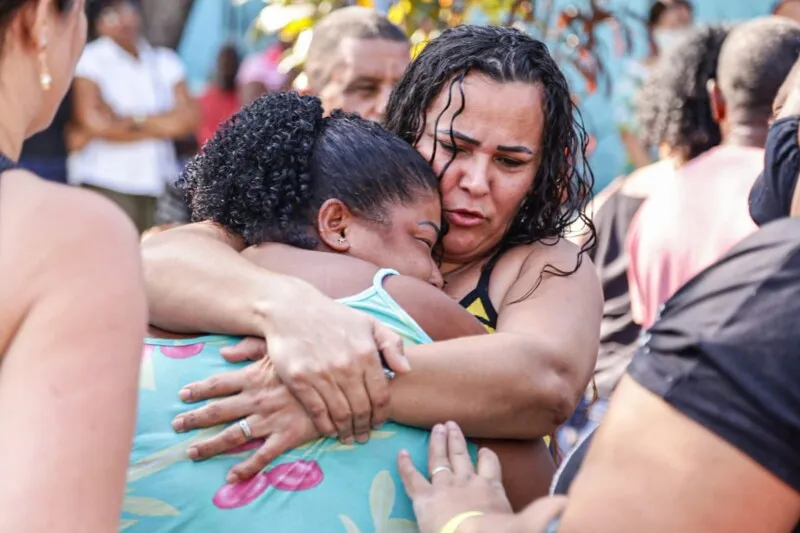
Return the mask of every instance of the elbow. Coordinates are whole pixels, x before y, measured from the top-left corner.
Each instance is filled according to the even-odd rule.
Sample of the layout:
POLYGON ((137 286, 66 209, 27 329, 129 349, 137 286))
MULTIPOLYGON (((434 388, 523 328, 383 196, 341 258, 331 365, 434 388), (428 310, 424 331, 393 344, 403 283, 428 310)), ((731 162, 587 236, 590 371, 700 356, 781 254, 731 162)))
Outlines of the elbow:
POLYGON ((551 434, 571 417, 585 391, 586 384, 576 376, 576 372, 567 365, 558 365, 547 369, 537 368, 535 376, 531 379, 525 379, 525 385, 520 385, 518 398, 523 401, 518 405, 516 415, 518 428, 526 433, 518 438, 537 438, 551 434), (538 383, 538 386, 532 386, 531 383, 538 383), (521 425, 520 418, 524 420, 521 425), (519 413, 524 413, 522 418, 519 413))

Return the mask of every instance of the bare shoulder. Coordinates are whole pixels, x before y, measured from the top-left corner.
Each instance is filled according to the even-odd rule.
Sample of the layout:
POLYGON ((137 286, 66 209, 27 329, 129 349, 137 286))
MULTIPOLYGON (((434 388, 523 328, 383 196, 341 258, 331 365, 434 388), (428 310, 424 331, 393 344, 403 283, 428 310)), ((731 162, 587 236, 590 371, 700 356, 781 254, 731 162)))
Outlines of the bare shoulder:
POLYGON ((391 276, 384 281, 384 286, 387 291, 395 300, 420 326, 433 340, 438 341, 466 336, 484 334, 486 330, 477 319, 446 294, 442 291, 426 282, 409 276, 391 276))
MULTIPOLYGON (((0 263, 7 265, 6 258, 18 267, 25 265, 30 278, 42 273, 40 268, 57 262, 56 271, 70 270, 71 265, 80 265, 98 260, 100 255, 112 265, 128 264, 129 272, 135 273, 139 270, 138 239, 135 229, 124 213, 109 201, 94 193, 81 189, 47 182, 26 171, 14 170, 4 173, 0 190, 0 232, 3 242, 8 243, 0 263)), ((17 268, 21 273, 26 269, 17 268)))
POLYGON ((570 293, 578 291, 585 303, 602 305, 602 290, 598 274, 588 254, 582 251, 580 246, 564 238, 556 240, 546 241, 516 247, 505 254, 501 260, 506 262, 506 268, 514 271, 516 275, 507 293, 506 301, 515 301, 530 293, 531 288, 536 287, 535 292, 541 297, 548 294, 556 297, 569 288, 570 293))

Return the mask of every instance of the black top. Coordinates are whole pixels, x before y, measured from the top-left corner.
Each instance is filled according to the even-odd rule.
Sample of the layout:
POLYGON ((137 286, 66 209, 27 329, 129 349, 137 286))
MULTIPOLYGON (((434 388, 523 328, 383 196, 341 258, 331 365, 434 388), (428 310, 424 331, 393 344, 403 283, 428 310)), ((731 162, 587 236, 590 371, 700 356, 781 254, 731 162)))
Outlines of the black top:
MULTIPOLYGON (((794 489, 800 491, 800 329, 800 219, 785 218, 767 225, 743 241, 717 263, 705 270, 677 292, 666 304, 660 318, 648 332, 649 338, 627 370, 630 376, 679 411, 739 449, 794 489)), ((557 485, 559 492, 565 491, 586 450, 582 450, 568 459, 557 485)))
POLYGON ((71 90, 61 103, 51 124, 48 128, 32 136, 23 143, 21 158, 66 158, 68 153, 67 150, 65 136, 65 129, 71 118, 72 109, 71 100, 71 90))
POLYGON ((756 224, 761 225, 785 217, 789 216, 793 196, 800 172, 800 149, 797 138, 799 117, 795 116, 779 120, 772 124, 769 131, 765 148, 765 162, 764 169, 759 177, 755 181, 749 197, 749 207, 751 217, 756 224))
POLYGON ((628 258, 625 252, 625 240, 632 220, 644 199, 624 195, 619 188, 608 197, 593 218, 597 236, 596 246, 589 252, 591 258, 597 269, 601 281, 604 294, 604 306, 601 327, 600 347, 594 376, 600 397, 607 398, 616 386, 633 356, 640 331, 640 327, 633 322, 630 300, 627 274, 628 258))

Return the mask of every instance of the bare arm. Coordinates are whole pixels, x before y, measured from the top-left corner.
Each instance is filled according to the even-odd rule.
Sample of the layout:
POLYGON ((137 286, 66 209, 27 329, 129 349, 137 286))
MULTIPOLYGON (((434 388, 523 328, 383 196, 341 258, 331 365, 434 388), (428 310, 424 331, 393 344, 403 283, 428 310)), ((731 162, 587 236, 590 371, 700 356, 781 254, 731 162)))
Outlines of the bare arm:
POLYGON ((152 137, 167 139, 178 139, 195 132, 199 124, 200 114, 198 107, 189 93, 185 82, 179 82, 174 89, 174 98, 175 104, 172 110, 165 113, 147 116, 143 124, 137 127, 152 137))
POLYGON ((513 303, 533 287, 545 262, 566 270, 574 267, 576 247, 563 240, 556 245, 545 249, 536 260, 527 261, 500 309, 497 332, 491 335, 467 337, 426 345, 408 347, 406 351, 413 371, 392 381, 392 418, 408 425, 428 427, 443 420, 454 420, 472 437, 527 439, 547 435, 570 416, 590 380, 596 358, 602 307, 602 296, 594 266, 585 256, 578 271, 567 277, 545 276, 540 286, 523 301, 513 303))
MULTIPOLYGON (((73 126, 76 135, 88 138, 95 138, 119 142, 133 142, 153 137, 145 131, 135 129, 133 121, 129 118, 116 117, 110 107, 103 101, 100 89, 96 83, 86 78, 76 77, 73 83, 73 126)), ((85 142, 71 144, 73 148, 81 147, 85 142)))
MULTIPOLYGON (((4 234, 2 271, 5 281, 16 280, 10 298, 3 300, 4 306, 11 306, 16 295, 28 293, 23 319, 2 359, 0 378, 0 423, 7 438, 0 440, 0 468, 8 481, 0 485, 0 531, 105 533, 117 529, 134 426, 139 369, 146 316, 135 230, 111 204, 82 191, 36 184, 37 198, 29 203, 30 213, 24 217, 19 206, 9 207, 3 218, 8 228, 17 220, 27 231, 4 234), (41 212, 53 214, 41 218, 41 212), (25 224, 27 218, 36 222, 25 224)), ((26 203, 23 193, 18 194, 21 203, 26 203)))
POLYGON ((800 495, 730 444, 686 417, 629 378, 624 378, 613 398, 611 408, 596 438, 579 475, 570 491, 569 501, 560 533, 591 531, 602 533, 674 532, 697 533, 712 531, 780 533, 792 530, 800 516, 800 495), (724 501, 724 512, 714 505, 724 501), (621 480, 610 484, 609 479, 621 480))

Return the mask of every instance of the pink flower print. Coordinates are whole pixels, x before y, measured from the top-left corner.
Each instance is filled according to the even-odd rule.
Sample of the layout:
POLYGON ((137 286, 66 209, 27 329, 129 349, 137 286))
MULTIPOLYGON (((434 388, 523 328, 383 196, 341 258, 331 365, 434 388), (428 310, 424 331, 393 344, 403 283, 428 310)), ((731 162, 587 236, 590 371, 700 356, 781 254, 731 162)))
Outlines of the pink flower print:
POLYGON ((203 349, 205 345, 203 342, 194 344, 175 346, 161 346, 160 349, 162 354, 168 358, 177 359, 184 359, 198 355, 203 349))
POLYGON ((264 471, 249 480, 232 484, 226 484, 218 490, 212 499, 214 505, 221 509, 232 509, 241 507, 250 503, 263 493, 268 487, 270 483, 267 475, 264 471))
POLYGON ((315 487, 321 483, 323 479, 323 473, 317 461, 312 461, 298 460, 288 463, 284 463, 276 466, 267 472, 270 484, 279 490, 286 491, 298 491, 307 490, 315 487))
POLYGON ((250 480, 233 484, 227 484, 220 488, 212 498, 214 505, 221 509, 233 509, 247 505, 264 493, 269 486, 284 491, 299 491, 311 489, 319 485, 323 479, 323 473, 318 463, 314 461, 297 460, 293 462, 280 464, 267 472, 261 472, 250 480))

